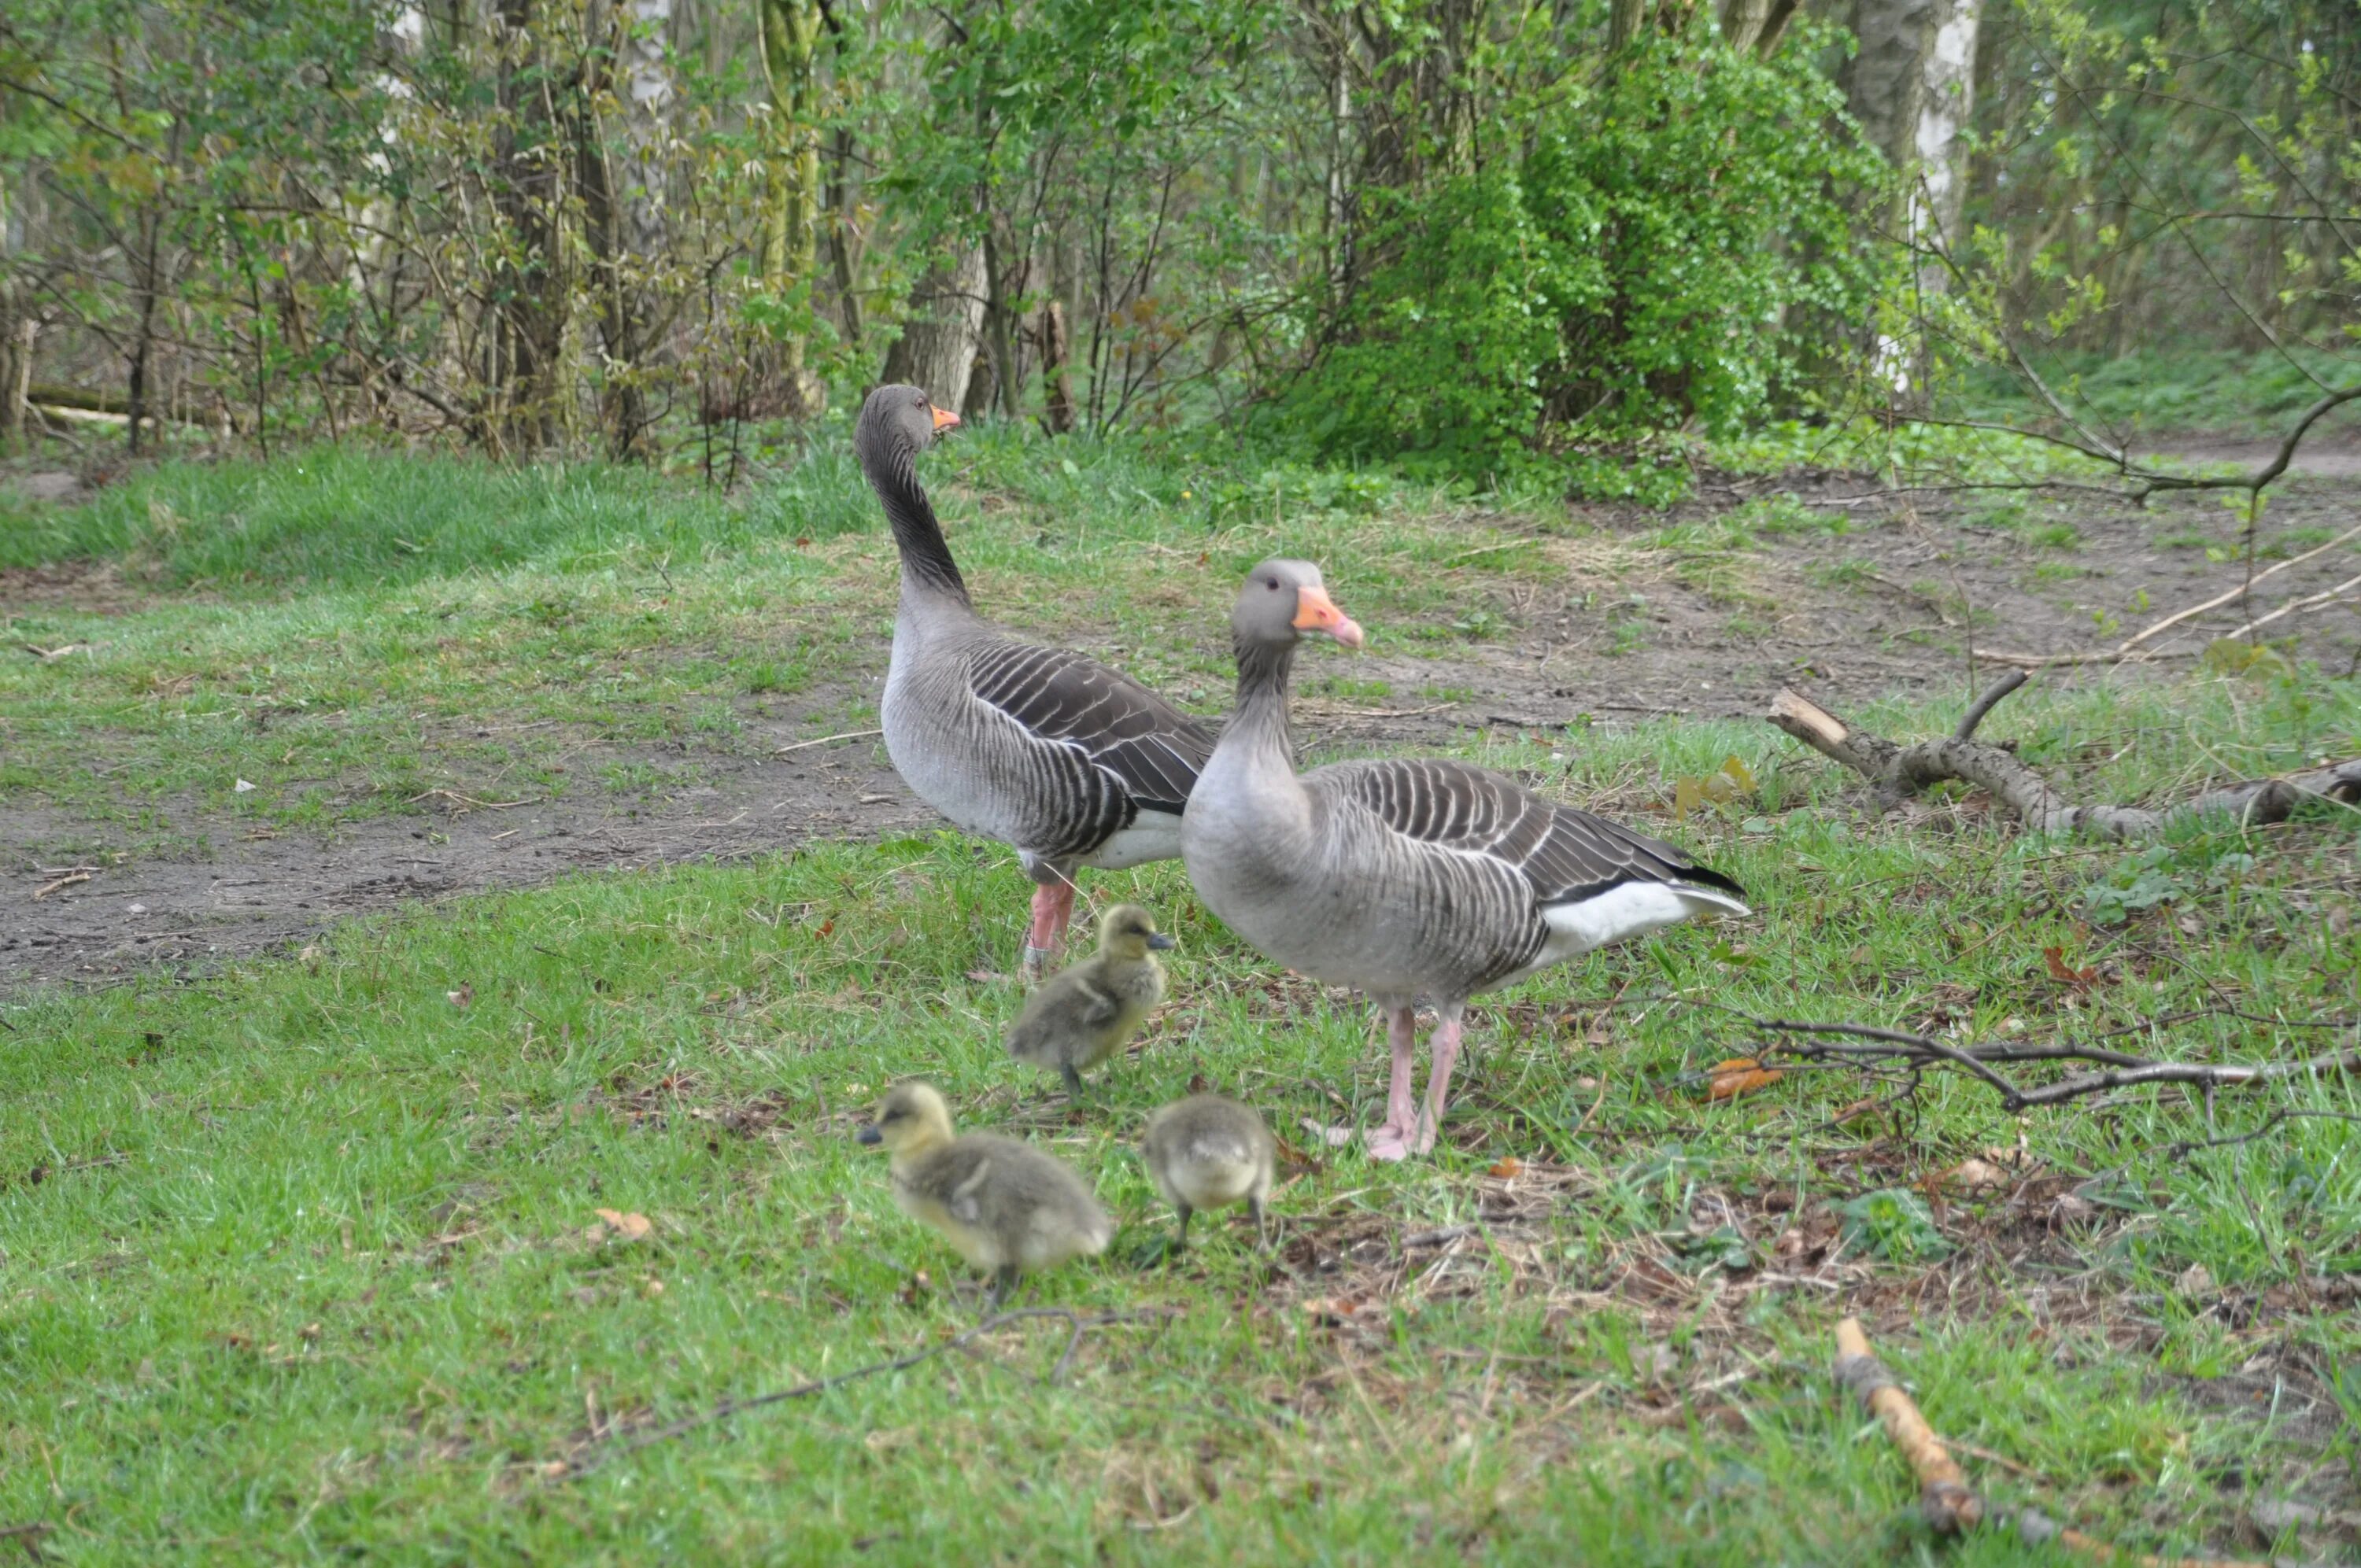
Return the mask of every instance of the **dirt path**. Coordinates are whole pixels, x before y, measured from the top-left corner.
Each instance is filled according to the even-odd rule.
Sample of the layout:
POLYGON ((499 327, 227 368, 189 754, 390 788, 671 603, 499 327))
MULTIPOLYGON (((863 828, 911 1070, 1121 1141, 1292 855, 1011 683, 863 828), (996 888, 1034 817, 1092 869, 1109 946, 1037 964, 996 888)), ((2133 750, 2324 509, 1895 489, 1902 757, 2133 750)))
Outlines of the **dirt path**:
MULTIPOLYGON (((2239 581, 2237 562, 2210 559, 2197 537, 2226 541, 2235 526, 2213 498, 2162 498, 2147 511, 2091 500, 2005 515, 1988 501, 1924 500, 1907 511, 1834 476, 1801 488, 1836 525, 1803 527, 1737 552, 1670 543, 1639 554, 1625 541, 1664 525, 1664 516, 1602 507, 1583 515, 1598 532, 1551 543, 1565 558, 1568 582, 1546 587, 1498 580, 1470 587, 1492 619, 1484 634, 1435 659, 1377 653, 1322 668, 1389 693, 1348 700, 1307 688, 1299 711, 1312 748, 1351 751, 1444 741, 1486 726, 1554 727, 1586 714, 1609 726, 1663 716, 1752 718, 1782 683, 1839 706, 1883 697, 1962 698, 1970 606, 1976 643, 2039 654, 2092 648, 2239 581)), ((814 693, 803 711, 748 717, 726 748, 586 751, 577 777, 609 762, 651 762, 699 782, 631 797, 597 792, 503 809, 432 811, 271 836, 246 821, 177 812, 176 828, 205 848, 188 858, 91 852, 109 829, 22 800, 0 803, 0 985, 104 983, 152 969, 200 971, 264 949, 302 943, 337 918, 485 889, 537 885, 565 874, 776 851, 807 839, 932 830, 939 819, 906 792, 872 738, 774 754, 813 733, 807 718, 874 697, 885 649, 849 690, 814 693)), ((2274 493, 2272 529, 2306 540, 2361 523, 2361 481, 2310 478, 2274 493)), ((2301 655, 2342 674, 2361 649, 2361 620, 2342 606, 2283 623, 2301 655)), ((2235 605, 2158 644, 2179 663, 2045 674, 2052 682, 2156 679, 2238 621, 2235 605)), ((2340 548, 2272 579, 2267 603, 2319 591, 2351 574, 2353 554, 2340 548)), ((1708 522, 1733 501, 1684 507, 1675 520, 1708 522)))

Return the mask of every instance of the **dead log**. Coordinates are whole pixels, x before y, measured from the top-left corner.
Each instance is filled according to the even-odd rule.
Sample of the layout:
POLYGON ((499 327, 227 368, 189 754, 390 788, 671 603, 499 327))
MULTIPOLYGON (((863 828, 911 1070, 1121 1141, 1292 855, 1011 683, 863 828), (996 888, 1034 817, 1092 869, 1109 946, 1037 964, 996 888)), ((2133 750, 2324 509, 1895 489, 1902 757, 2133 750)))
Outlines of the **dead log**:
POLYGON ((1977 698, 1953 735, 1904 746, 1850 725, 1789 688, 1780 689, 1765 717, 1775 727, 1872 782, 1884 808, 1944 780, 1959 780, 1992 793, 2031 831, 2060 834, 2085 830, 2116 839, 2148 839, 2190 817, 2226 813, 2251 826, 2282 822, 2305 798, 2321 797, 2348 805, 2361 801, 2361 758, 2275 778, 2238 783, 2164 808, 2072 803, 2056 791, 2041 774, 2005 750, 1973 740, 1975 729, 1996 704, 2026 682, 2026 673, 2013 670, 1977 698))

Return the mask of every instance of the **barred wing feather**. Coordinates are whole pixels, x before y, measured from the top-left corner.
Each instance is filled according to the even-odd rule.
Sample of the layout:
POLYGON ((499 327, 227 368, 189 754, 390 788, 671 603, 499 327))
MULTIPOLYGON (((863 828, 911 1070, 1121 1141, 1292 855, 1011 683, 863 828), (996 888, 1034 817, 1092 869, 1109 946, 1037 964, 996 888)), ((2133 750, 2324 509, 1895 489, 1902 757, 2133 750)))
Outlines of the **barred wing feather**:
POLYGON ((1742 898, 1743 891, 1733 879, 1696 863, 1677 848, 1573 807, 1552 802, 1500 775, 1465 764, 1433 759, 1389 759, 1334 764, 1316 773, 1395 832, 1418 842, 1490 858, 1522 873, 1541 908, 1587 900, 1623 884, 1643 883, 1708 888, 1742 898))
POLYGON ((1127 676, 1072 651, 998 641, 975 652, 969 665, 970 686, 976 698, 1005 714, 1041 740, 1079 747, 1093 765, 1115 776, 1136 807, 1180 815, 1213 747, 1213 737, 1205 728, 1127 676))

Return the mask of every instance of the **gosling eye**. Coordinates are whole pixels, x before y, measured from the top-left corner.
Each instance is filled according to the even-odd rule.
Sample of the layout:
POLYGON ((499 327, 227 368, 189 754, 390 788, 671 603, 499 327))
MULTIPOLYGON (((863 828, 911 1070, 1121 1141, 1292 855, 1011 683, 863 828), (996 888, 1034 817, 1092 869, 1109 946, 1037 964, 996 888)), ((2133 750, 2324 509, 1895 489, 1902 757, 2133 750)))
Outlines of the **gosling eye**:
POLYGON ((1276 578, 1266 579, 1266 587, 1271 591, 1278 591, 1279 585, 1276 578))

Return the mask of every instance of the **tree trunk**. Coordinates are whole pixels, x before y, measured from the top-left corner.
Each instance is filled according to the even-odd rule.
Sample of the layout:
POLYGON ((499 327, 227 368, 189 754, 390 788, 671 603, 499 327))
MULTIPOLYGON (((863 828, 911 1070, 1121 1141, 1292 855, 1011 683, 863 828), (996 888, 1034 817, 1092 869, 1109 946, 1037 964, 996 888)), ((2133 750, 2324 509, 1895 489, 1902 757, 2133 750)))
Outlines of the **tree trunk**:
POLYGON ((909 315, 901 336, 888 353, 884 372, 884 381, 913 384, 924 389, 938 408, 955 410, 963 407, 979 343, 987 287, 983 247, 962 243, 953 258, 928 269, 912 290, 909 315))
MULTIPOLYGON (((1960 137, 1971 115, 1981 0, 1938 0, 1928 50, 1921 67, 1921 87, 1913 149, 1919 171, 1912 225, 1913 237, 1948 251, 1958 243, 1966 187, 1966 148, 1960 137)), ((1922 270, 1921 288, 1939 291, 1949 280, 1938 266, 1922 270)))
POLYGON ((36 325, 26 290, 14 270, 16 259, 22 252, 25 222, 16 204, 6 169, 0 167, 0 455, 13 455, 24 449, 26 407, 36 325))
POLYGON ((828 203, 830 214, 830 255, 839 308, 848 346, 858 353, 862 344, 862 318, 858 284, 860 267, 856 224, 857 200, 851 176, 856 144, 851 128, 840 126, 831 139, 828 203))
POLYGON ((1646 0, 1610 0, 1609 48, 1611 52, 1619 52, 1629 46, 1638 36, 1644 25, 1647 8, 1646 0))
MULTIPOLYGON (((769 93, 769 191, 762 263, 765 291, 782 300, 800 291, 807 307, 816 296, 821 185, 819 157, 819 50, 825 25, 820 0, 758 0, 763 63, 769 93)), ((785 404, 797 418, 818 411, 825 390, 807 367, 808 340, 804 331, 793 330, 782 341, 780 367, 785 404)))
POLYGON ((561 231, 566 164, 550 115, 551 93, 534 0, 498 0, 498 114, 490 194, 505 226, 505 250, 496 266, 498 305, 486 381, 494 397, 488 433, 502 448, 538 451, 554 444, 558 434, 567 297, 561 231))
POLYGON ((1041 308, 1038 334, 1042 358, 1045 392, 1045 427, 1051 434, 1071 434, 1077 420, 1068 365, 1071 348, 1063 305, 1054 298, 1041 308))
MULTIPOLYGON (((1883 225, 1921 251, 1948 248, 1960 223, 1965 188, 1961 137, 1971 103, 1980 0, 1856 0, 1853 23, 1860 48, 1849 71, 1848 105, 1870 142, 1880 149, 1901 175, 1894 205, 1883 215, 1883 225)), ((1901 399, 1913 398, 1924 379, 1908 346, 1888 339, 1878 344, 1879 374, 1901 399)), ((1917 270, 1921 294, 1941 293, 1949 279, 1939 260, 1929 258, 1917 270)))
POLYGON ((604 0, 593 0, 586 13, 594 43, 612 39, 621 75, 614 85, 623 108, 626 153, 618 168, 594 105, 604 98, 607 82, 589 82, 577 127, 577 166, 586 232, 598 276, 598 320, 606 366, 601 389, 601 416, 611 455, 620 460, 639 455, 650 422, 644 377, 653 335, 649 326, 655 309, 646 273, 664 252, 663 138, 673 94, 664 52, 674 0, 629 0, 625 9, 609 16, 604 0))
MULTIPOLYGON (((1021 270, 1021 264, 1011 260, 1005 224, 995 217, 986 229, 983 243, 987 292, 983 334, 990 383, 982 408, 1013 418, 1018 413, 1017 400, 1023 387, 1015 342, 1015 299, 1023 292, 1024 281, 1021 276, 1012 281, 1011 272, 1021 270)), ((977 400, 972 389, 969 400, 977 400)))
POLYGON ((1766 30, 1772 8, 1770 0, 1724 0, 1719 11, 1719 22, 1725 43, 1730 48, 1742 50, 1754 49, 1766 30))

